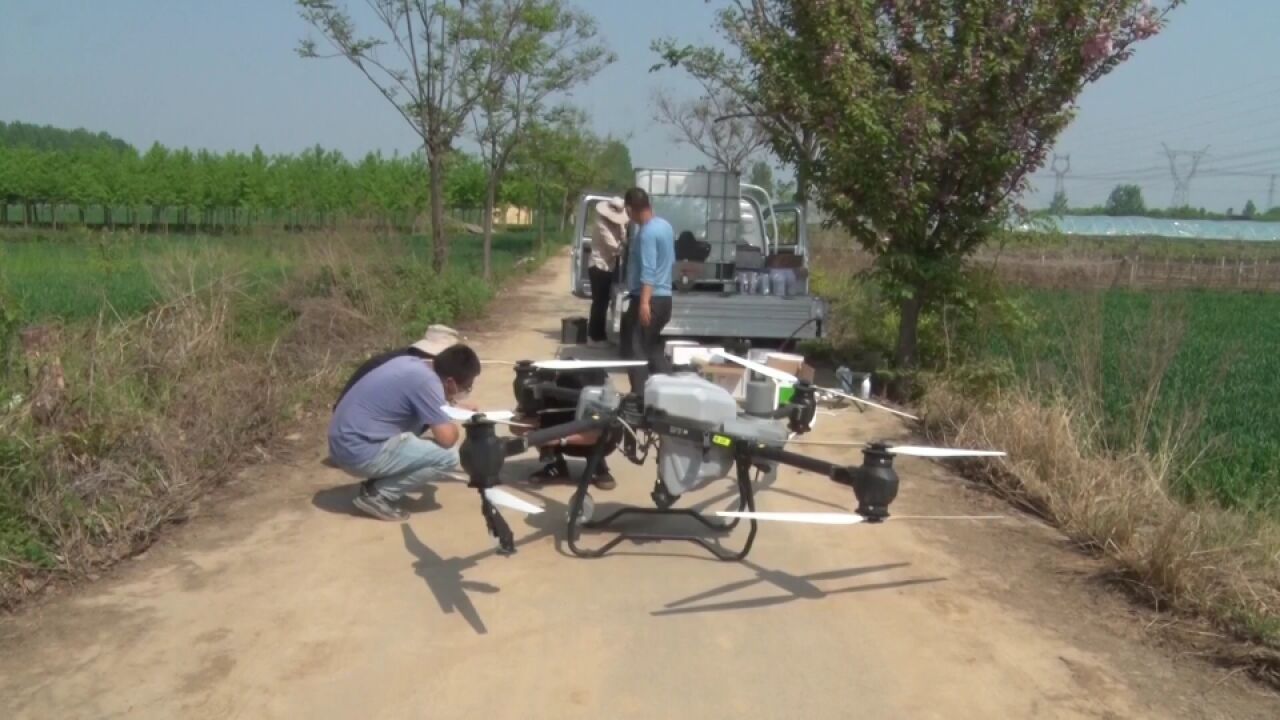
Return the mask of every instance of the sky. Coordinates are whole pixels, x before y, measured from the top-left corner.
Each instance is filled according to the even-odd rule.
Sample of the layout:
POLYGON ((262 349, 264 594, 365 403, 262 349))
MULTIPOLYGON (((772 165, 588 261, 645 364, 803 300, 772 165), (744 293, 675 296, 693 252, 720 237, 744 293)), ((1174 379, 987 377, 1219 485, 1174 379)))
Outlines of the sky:
MULTIPOLYGON (((172 146, 247 151, 257 144, 267 152, 295 152, 317 143, 355 158, 374 150, 407 153, 418 147, 415 134, 357 70, 342 60, 304 60, 294 50, 310 30, 289 0, 0 0, 0 119, 105 131, 143 149, 156 141, 172 146)), ((1101 204, 1117 182, 1141 184, 1149 206, 1167 206, 1174 190, 1161 142, 1180 150, 1209 149, 1191 186, 1191 204, 1215 210, 1241 209, 1247 198, 1265 206, 1271 172, 1280 173, 1280 0, 1190 0, 1161 35, 1141 45, 1135 57, 1081 95, 1079 117, 1059 140, 1057 152, 1072 155, 1065 186, 1072 206, 1101 204)), ((661 86, 677 97, 695 97, 697 87, 676 71, 648 72, 656 60, 648 45, 659 37, 702 43, 719 42, 713 26, 716 3, 693 0, 577 0, 597 17, 601 32, 619 60, 574 92, 571 101, 589 110, 597 132, 626 139, 637 167, 691 167, 705 161, 695 150, 679 144, 651 117, 650 94, 661 86)), ((1053 174, 1037 173, 1028 206, 1045 206, 1053 192, 1053 174)))

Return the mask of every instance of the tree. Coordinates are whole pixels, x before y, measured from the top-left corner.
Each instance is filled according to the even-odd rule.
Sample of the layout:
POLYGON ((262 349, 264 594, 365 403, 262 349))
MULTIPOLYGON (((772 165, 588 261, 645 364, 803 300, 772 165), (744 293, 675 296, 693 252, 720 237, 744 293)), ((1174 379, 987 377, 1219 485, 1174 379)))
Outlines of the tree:
POLYGON ((635 183, 635 171, 628 147, 624 141, 616 138, 607 138, 600 152, 598 160, 601 167, 604 188, 620 192, 630 187, 635 183))
POLYGON ((478 99, 473 113, 475 136, 488 176, 484 205, 483 226, 483 276, 487 281, 491 276, 492 217, 502 179, 516 146, 525 139, 530 121, 548 111, 545 105, 549 96, 563 92, 589 78, 614 60, 614 56, 596 43, 596 24, 591 17, 567 7, 562 0, 479 0, 477 15, 483 61, 465 81, 476 88, 478 99))
POLYGON ((737 172, 743 171, 747 160, 763 146, 766 139, 761 125, 746 112, 736 96, 721 89, 709 89, 705 96, 697 100, 683 101, 677 100, 661 89, 654 93, 655 120, 672 128, 674 141, 693 147, 712 161, 716 169, 737 172))
POLYGON ((1140 216, 1146 212, 1145 204, 1140 187, 1136 185, 1126 184, 1116 185, 1106 201, 1106 214, 1113 216, 1140 216))
POLYGON ((772 195, 776 194, 772 168, 767 161, 758 160, 752 165, 748 181, 749 183, 763 188, 772 195))
MULTIPOLYGON (((1046 153, 1073 116, 1077 95, 1133 54, 1135 44, 1159 31, 1168 12, 1182 0, 1162 0, 1158 8, 1143 0, 822 0, 735 0, 720 14, 720 27, 745 63, 747 105, 763 119, 771 148, 782 161, 806 167, 828 221, 841 227, 875 257, 875 270, 887 291, 895 294, 900 317, 894 364, 905 371, 917 366, 917 332, 922 309, 947 299, 963 276, 963 262, 1016 207, 1030 173, 1044 164, 1046 153), (796 141, 809 132, 815 147, 810 155, 796 141)), ((686 48, 663 57, 680 64, 706 58, 686 48)))
POLYGON ((1257 214, 1257 207, 1251 199, 1247 201, 1242 212, 1242 217, 1250 220, 1254 219, 1257 214))
POLYGON ((1052 201, 1049 207, 1049 212, 1051 215, 1060 216, 1067 214, 1069 211, 1069 206, 1067 197, 1065 191, 1060 191, 1055 193, 1052 201))
MULTIPOLYGON (((349 12, 331 0, 297 0, 302 17, 328 41, 337 54, 323 57, 343 57, 350 61, 398 111, 404 120, 421 138, 430 180, 433 269, 442 273, 448 265, 448 240, 444 231, 444 197, 445 165, 484 87, 463 82, 483 64, 483 33, 477 23, 477 12, 484 3, 465 0, 366 0, 377 22, 379 35, 360 35, 349 12)), ((315 41, 309 38, 303 40, 297 50, 302 57, 322 58, 315 41)))

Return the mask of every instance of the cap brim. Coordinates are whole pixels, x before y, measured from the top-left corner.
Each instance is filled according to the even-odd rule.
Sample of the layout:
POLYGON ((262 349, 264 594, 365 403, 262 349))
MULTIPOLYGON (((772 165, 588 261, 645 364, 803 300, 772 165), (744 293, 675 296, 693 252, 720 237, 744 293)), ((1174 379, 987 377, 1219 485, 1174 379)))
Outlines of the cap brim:
POLYGON ((624 210, 620 211, 616 210, 606 201, 601 201, 596 204, 595 209, 599 215, 619 225, 624 225, 629 221, 624 210))
POLYGON ((428 354, 435 355, 439 354, 454 343, 443 343, 435 341, 429 341, 421 340, 412 344, 411 347, 428 354))

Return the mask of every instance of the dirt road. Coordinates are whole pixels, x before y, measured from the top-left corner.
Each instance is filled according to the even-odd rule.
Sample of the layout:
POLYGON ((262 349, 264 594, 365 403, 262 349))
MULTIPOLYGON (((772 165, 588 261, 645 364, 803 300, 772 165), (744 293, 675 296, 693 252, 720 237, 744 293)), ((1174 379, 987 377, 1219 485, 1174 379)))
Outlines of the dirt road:
MULTIPOLYGON (((323 419, 316 419, 287 461, 250 469, 147 553, 98 582, 0 622, 0 717, 11 718, 960 718, 1260 718, 1280 715, 1276 701, 1235 678, 1149 646, 1131 610, 1095 585, 1096 567, 1066 549, 1058 534, 1016 515, 996 523, 891 523, 879 527, 763 526, 749 563, 711 562, 687 544, 624 546, 621 554, 596 561, 571 558, 559 547, 568 487, 541 489, 550 511, 527 520, 507 512, 522 545, 514 558, 493 556, 474 494, 459 484, 442 484, 405 525, 376 522, 351 514, 348 478, 323 466, 323 419)), ((536 279, 512 290, 499 302, 487 332, 471 334, 484 357, 510 359, 554 354, 560 316, 585 312, 585 303, 567 297, 565 263, 556 262, 536 279)), ((925 461, 904 460, 898 514, 1010 511, 925 461)), ((850 493, 813 475, 786 470, 758 500, 762 510, 851 510, 850 493)), ((906 432, 891 415, 845 411, 820 417, 813 439, 901 438, 906 432)), ((620 487, 596 500, 646 502, 654 471, 614 461, 620 487)), ((510 373, 490 366, 478 385, 477 399, 489 408, 510 406, 510 373)), ((536 465, 530 456, 507 465, 506 477, 522 480, 536 465)), ((814 447, 815 455, 855 460, 853 451, 814 447)))

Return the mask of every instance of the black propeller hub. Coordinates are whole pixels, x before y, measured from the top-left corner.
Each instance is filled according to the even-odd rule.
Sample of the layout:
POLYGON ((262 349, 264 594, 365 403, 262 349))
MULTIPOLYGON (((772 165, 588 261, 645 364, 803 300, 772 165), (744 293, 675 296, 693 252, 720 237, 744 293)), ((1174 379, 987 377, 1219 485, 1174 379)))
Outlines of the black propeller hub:
POLYGON ((515 364, 515 378, 513 382, 513 390, 516 403, 516 410, 519 415, 525 417, 534 417, 541 408, 534 390, 536 369, 532 361, 522 360, 515 364))
POLYGON ((788 418, 788 430, 799 435, 811 431, 813 421, 816 415, 816 394, 814 386, 810 383, 802 380, 797 383, 794 388, 790 411, 788 418))
POLYGON ((464 425, 465 438, 459 450, 460 463, 470 479, 467 486, 482 489, 499 485, 499 476, 505 460, 504 445, 495 432, 496 426, 481 415, 476 415, 464 425))
POLYGON ((888 507, 896 498, 899 488, 899 479, 893 467, 893 456, 886 443, 873 443, 863 450, 864 464, 852 470, 852 483, 855 495, 858 501, 857 513, 867 518, 871 522, 880 522, 889 516, 888 507))

